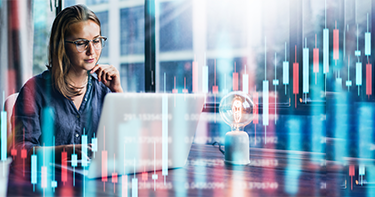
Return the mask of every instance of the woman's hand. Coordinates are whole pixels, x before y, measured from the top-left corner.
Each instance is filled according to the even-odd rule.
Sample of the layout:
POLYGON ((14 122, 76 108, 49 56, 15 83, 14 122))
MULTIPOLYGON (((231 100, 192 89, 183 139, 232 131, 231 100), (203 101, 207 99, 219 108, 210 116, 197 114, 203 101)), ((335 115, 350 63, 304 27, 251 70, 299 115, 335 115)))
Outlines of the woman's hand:
POLYGON ((99 82, 100 80, 106 86, 113 92, 123 92, 123 90, 121 86, 121 84, 119 72, 114 66, 110 65, 97 64, 90 72, 90 74, 94 73, 95 71, 97 74, 99 82))

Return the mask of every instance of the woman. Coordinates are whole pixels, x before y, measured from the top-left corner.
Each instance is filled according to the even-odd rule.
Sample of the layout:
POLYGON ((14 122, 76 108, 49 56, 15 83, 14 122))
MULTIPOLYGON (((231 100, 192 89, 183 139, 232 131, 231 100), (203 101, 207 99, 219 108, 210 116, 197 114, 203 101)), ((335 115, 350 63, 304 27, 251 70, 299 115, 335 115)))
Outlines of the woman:
POLYGON ((92 11, 81 5, 76 5, 64 9, 54 20, 49 43, 49 64, 46 71, 30 79, 21 89, 15 105, 15 111, 14 116, 17 148, 27 150, 28 158, 42 146, 46 147, 55 145, 56 160, 60 160, 61 152, 66 150, 68 157, 74 152, 80 155, 81 151, 82 135, 86 135, 89 145, 97 129, 105 95, 110 92, 123 92, 118 71, 114 66, 97 64, 102 51, 106 38, 101 35, 100 21, 92 11))

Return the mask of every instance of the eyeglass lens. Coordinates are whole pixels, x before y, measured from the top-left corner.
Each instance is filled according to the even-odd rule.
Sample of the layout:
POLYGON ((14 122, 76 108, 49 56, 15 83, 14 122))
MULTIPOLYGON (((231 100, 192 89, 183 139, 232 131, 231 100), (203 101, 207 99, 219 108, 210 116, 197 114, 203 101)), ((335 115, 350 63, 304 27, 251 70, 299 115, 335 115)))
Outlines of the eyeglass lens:
POLYGON ((80 52, 86 51, 88 47, 90 41, 91 42, 92 42, 95 49, 98 50, 102 49, 103 46, 104 48, 104 39, 102 38, 98 38, 96 39, 89 41, 91 40, 80 40, 75 42, 77 50, 80 52))

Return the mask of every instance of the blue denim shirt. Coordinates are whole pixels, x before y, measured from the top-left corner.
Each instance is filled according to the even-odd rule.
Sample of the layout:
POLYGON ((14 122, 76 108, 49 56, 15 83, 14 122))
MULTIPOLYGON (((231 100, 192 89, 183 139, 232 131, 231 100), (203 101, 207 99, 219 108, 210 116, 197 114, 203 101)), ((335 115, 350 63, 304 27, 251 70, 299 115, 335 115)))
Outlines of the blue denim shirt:
POLYGON ((47 70, 42 73, 30 79, 26 83, 21 89, 15 104, 13 116, 15 123, 15 141, 18 148, 24 148, 28 151, 35 146, 40 146, 44 145, 49 146, 53 145, 53 138, 54 136, 56 146, 60 145, 75 144, 81 144, 81 135, 87 135, 89 144, 91 140, 96 134, 104 98, 110 91, 105 85, 98 81, 95 73, 89 76, 86 92, 80 107, 78 110, 72 101, 66 98, 60 93, 52 88, 50 71, 47 70))

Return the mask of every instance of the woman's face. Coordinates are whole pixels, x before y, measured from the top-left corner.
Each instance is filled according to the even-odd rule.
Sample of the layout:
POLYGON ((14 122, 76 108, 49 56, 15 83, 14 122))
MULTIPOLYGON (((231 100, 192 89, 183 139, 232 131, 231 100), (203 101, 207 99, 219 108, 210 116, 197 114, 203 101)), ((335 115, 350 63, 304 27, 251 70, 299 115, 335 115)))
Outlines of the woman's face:
MULTIPOLYGON (((71 43, 65 42, 65 49, 68 56, 72 65, 72 69, 78 74, 80 72, 86 72, 92 69, 96 64, 99 58, 101 53, 101 49, 98 50, 93 47, 93 42, 89 42, 86 50, 82 52, 78 51, 75 44, 71 43)), ((81 39, 92 40, 100 36, 100 28, 98 24, 91 20, 87 20, 70 25, 67 36, 65 39, 67 41, 75 41, 81 39)))

